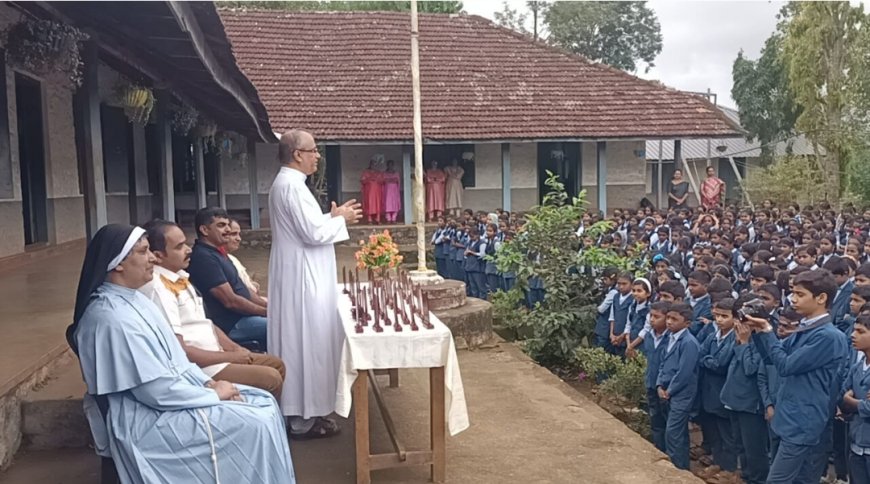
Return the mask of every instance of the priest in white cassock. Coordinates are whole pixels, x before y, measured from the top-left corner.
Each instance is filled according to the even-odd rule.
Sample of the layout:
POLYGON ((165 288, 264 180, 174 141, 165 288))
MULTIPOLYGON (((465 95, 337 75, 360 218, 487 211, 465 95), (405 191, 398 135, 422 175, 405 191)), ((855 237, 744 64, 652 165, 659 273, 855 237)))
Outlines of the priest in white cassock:
POLYGON ((313 136, 303 130, 292 130, 282 135, 279 143, 278 158, 282 166, 270 189, 269 202, 272 236, 272 245, 269 268, 268 352, 283 358, 287 371, 280 406, 285 416, 289 416, 290 436, 297 439, 328 437, 340 432, 336 422, 327 418, 335 409, 337 379, 344 335, 337 307, 337 283, 334 244, 348 239, 347 225, 355 223, 362 217, 360 206, 354 199, 338 207, 333 201, 330 213, 324 213, 306 183, 307 176, 316 172, 320 155, 313 136))

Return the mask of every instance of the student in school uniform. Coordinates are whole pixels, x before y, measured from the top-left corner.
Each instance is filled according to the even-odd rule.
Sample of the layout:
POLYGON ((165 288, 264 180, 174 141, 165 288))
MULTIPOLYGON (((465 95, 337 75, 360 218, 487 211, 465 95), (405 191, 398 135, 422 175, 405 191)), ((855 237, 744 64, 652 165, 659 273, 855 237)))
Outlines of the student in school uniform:
POLYGON ((453 246, 457 231, 457 222, 452 218, 448 219, 446 231, 442 236, 444 244, 443 248, 445 256, 445 266, 448 279, 455 279, 456 270, 455 267, 455 253, 457 249, 453 246))
POLYGON ((779 315, 781 311, 781 292, 779 288, 776 284, 769 283, 761 286, 753 293, 753 297, 756 297, 762 301, 765 310, 769 315, 771 324, 774 328, 775 331, 779 322, 779 315))
POLYGON ((652 290, 652 286, 649 280, 645 278, 639 278, 634 280, 631 291, 632 297, 632 303, 629 309, 628 319, 623 332, 627 344, 636 340, 645 327, 649 328, 649 322, 650 306, 649 302, 652 290))
POLYGON ((832 274, 837 285, 837 290, 829 311, 831 317, 835 326, 842 331, 848 336, 851 334, 850 321, 847 317, 850 311, 849 305, 852 292, 855 286, 850 279, 850 271, 849 266, 846 260, 842 258, 834 256, 825 263, 824 268, 832 274))
MULTIPOLYGON (((501 274, 502 282, 501 281, 502 286, 505 291, 509 291, 515 286, 516 280, 516 272, 511 270, 512 271, 507 271, 501 274)), ((504 237, 503 241, 506 242, 513 240, 514 234, 512 231, 507 231, 503 233, 504 237)))
POLYGON ((662 452, 666 452, 665 431, 667 422, 666 418, 665 401, 661 400, 656 389, 656 382, 661 364, 662 356, 667 344, 667 329, 666 325, 667 313, 670 307, 670 303, 660 301, 650 304, 650 331, 642 341, 641 352, 646 356, 647 366, 645 373, 645 383, 647 394, 647 411, 649 415, 652 436, 654 445, 662 452))
MULTIPOLYGON (((751 342, 751 328, 734 320, 735 334, 734 354, 729 365, 725 383, 720 394, 723 405, 730 413, 732 430, 734 434, 741 464, 742 478, 746 484, 762 484, 766 481, 769 467, 767 428, 764 416, 764 404, 762 400, 760 378, 767 378, 762 370, 763 363, 759 354, 751 342)), ((740 308, 747 301, 753 298, 753 294, 740 297, 727 311, 721 302, 714 307, 714 315, 717 319, 726 317, 734 319, 733 308, 740 308)))
POLYGON ((447 255, 445 237, 447 230, 445 218, 442 216, 437 217, 438 227, 433 235, 431 242, 435 247, 434 252, 436 263, 436 270, 439 276, 446 278, 448 277, 446 259, 447 255))
POLYGON ((697 270, 689 274, 687 290, 690 296, 689 303, 693 310, 693 317, 690 331, 699 341, 704 341, 708 335, 715 332, 715 325, 711 324, 713 320, 710 297, 707 291, 707 287, 711 281, 711 277, 709 273, 705 271, 697 270))
MULTIPOLYGON (((484 260, 485 267, 484 270, 486 285, 486 295, 494 293, 500 289, 500 276, 494 261, 490 260, 484 260)), ((495 257, 497 246, 499 245, 497 224, 491 223, 487 225, 486 232, 485 254, 490 257, 495 257)))
POLYGON ((454 268, 455 272, 452 278, 466 283, 466 294, 469 295, 469 289, 464 267, 465 255, 465 251, 467 247, 468 237, 468 227, 466 223, 461 222, 452 240, 454 260, 454 268))
POLYGON ((765 318, 747 317, 746 322, 754 331, 752 340, 765 360, 772 363, 781 379, 781 383, 772 425, 773 430, 780 439, 780 444, 771 466, 767 482, 771 484, 818 481, 826 461, 826 446, 830 423, 842 383, 842 369, 847 352, 846 336, 834 326, 828 311, 836 291, 836 284, 827 270, 801 272, 795 279, 792 300, 794 309, 804 317, 795 332, 784 340, 778 340, 769 321, 765 318))
POLYGON ((465 257, 464 268, 469 287, 470 292, 469 296, 485 300, 486 296, 485 262, 483 259, 486 249, 486 242, 481 238, 477 228, 474 227, 469 230, 470 241, 465 252, 465 257))
POLYGON ((672 280, 660 285, 658 291, 660 300, 671 303, 684 302, 686 294, 686 290, 680 282, 672 280))
POLYGON ((737 442, 732 431, 730 413, 724 406, 720 397, 734 352, 734 321, 730 314, 734 304, 734 299, 726 298, 717 303, 713 311, 715 319, 715 332, 710 333, 701 344, 699 356, 700 368, 700 403, 705 416, 703 428, 705 440, 710 444, 714 463, 722 470, 730 473, 737 470, 737 442))
POLYGON ((840 408, 843 413, 851 416, 849 424, 849 474, 850 484, 870 484, 870 400, 868 396, 870 392, 870 338, 870 314, 862 314, 857 317, 851 339, 852 345, 856 351, 862 353, 864 357, 852 365, 844 386, 845 393, 840 404, 840 408))
POLYGON ((618 271, 615 267, 607 267, 602 271, 601 280, 602 292, 604 295, 602 302, 598 305, 594 331, 595 339, 594 344, 596 347, 607 348, 610 340, 610 331, 609 318, 612 305, 618 293, 616 286, 618 271))
POLYGON ((666 452, 675 466, 680 469, 689 469, 689 443, 688 423, 698 386, 698 369, 699 347, 698 342, 688 329, 692 319, 692 308, 686 303, 675 303, 669 308, 666 324, 669 332, 656 383, 656 387, 659 398, 665 401, 667 411, 665 437, 666 452))
POLYGON ((625 328, 628 324, 629 311, 634 301, 632 297, 632 289, 633 275, 627 271, 619 274, 617 278, 616 287, 618 294, 614 299, 609 317, 609 346, 604 348, 611 354, 621 355, 625 353, 626 341, 625 328))
MULTIPOLYGON (((768 430, 768 443, 769 447, 768 458, 768 464, 771 464, 778 450, 780 439, 773 430, 772 421, 775 414, 779 389, 781 385, 781 380, 775 365, 771 361, 762 359, 762 364, 759 368, 758 385, 764 407, 764 416, 768 430)), ((780 314, 780 322, 774 331, 778 339, 785 339, 797 329, 802 316, 790 308, 784 308, 780 314)), ((759 351, 750 337, 750 343, 755 351, 759 351)))

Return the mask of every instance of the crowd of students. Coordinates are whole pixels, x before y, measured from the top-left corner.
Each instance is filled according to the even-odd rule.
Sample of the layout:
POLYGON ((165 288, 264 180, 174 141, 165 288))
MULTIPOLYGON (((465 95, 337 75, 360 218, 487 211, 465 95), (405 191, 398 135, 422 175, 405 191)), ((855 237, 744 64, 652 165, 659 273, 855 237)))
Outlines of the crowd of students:
POLYGON ((431 242, 434 246, 437 273, 443 278, 466 282, 466 292, 468 296, 484 299, 497 290, 509 290, 515 286, 516 274, 512 272, 503 273, 497 270, 494 262, 484 258, 488 255, 493 256, 502 243, 513 239, 518 222, 515 214, 499 210, 495 213, 475 212, 465 208, 460 219, 437 217, 438 227, 432 237, 431 242))
POLYGON ((709 466, 698 474, 721 482, 782 483, 851 482, 857 484, 870 483, 870 342, 870 210, 859 213, 853 206, 837 212, 827 205, 801 207, 796 204, 780 208, 767 201, 757 211, 732 206, 710 210, 698 209, 613 211, 613 232, 593 241, 582 230, 599 219, 587 214, 577 230, 583 245, 598 244, 635 257, 640 265, 635 273, 606 268, 598 275, 605 293, 598 310, 593 344, 628 359, 641 352, 647 359, 645 386, 654 444, 668 455, 676 467, 688 469, 692 456, 709 466), (700 426, 704 444, 692 448, 689 437, 690 421, 700 426), (834 475, 828 479, 829 462, 833 463, 834 475))

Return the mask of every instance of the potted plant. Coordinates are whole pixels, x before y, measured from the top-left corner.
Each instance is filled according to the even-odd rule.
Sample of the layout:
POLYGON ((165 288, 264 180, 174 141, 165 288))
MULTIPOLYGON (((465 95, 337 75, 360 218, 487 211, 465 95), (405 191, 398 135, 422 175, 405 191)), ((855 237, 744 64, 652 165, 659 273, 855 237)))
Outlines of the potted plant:
POLYGON ((10 26, 5 32, 7 60, 11 66, 16 67, 37 75, 44 75, 54 72, 61 72, 67 75, 72 85, 76 87, 80 86, 83 78, 81 67, 83 63, 80 52, 80 43, 89 37, 73 26, 45 19, 24 19, 10 26))
POLYGON ((116 90, 120 102, 129 121, 143 126, 148 123, 155 104, 155 98, 151 89, 133 84, 127 83, 118 86, 116 90))
POLYGON ((179 106, 174 106, 170 121, 170 125, 173 132, 180 135, 186 136, 197 123, 199 116, 199 112, 191 106, 186 104, 182 104, 179 106))

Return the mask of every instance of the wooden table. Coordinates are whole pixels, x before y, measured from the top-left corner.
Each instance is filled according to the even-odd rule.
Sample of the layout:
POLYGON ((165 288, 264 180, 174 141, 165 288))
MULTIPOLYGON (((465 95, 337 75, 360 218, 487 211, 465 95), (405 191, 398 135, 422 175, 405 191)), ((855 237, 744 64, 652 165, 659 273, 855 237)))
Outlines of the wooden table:
MULTIPOLYGON (((425 465, 429 465, 431 469, 431 481, 438 483, 444 482, 446 475, 446 434, 445 411, 445 371, 443 367, 429 368, 430 396, 430 445, 428 450, 414 451, 406 451, 397 438, 394 424, 382 397, 373 370, 360 370, 353 385, 352 392, 355 420, 356 474, 358 484, 369 484, 371 480, 371 471, 381 469, 425 465), (388 431, 394 449, 393 453, 370 454, 369 381, 388 431)), ((391 387, 398 385, 397 370, 389 370, 391 387)))

